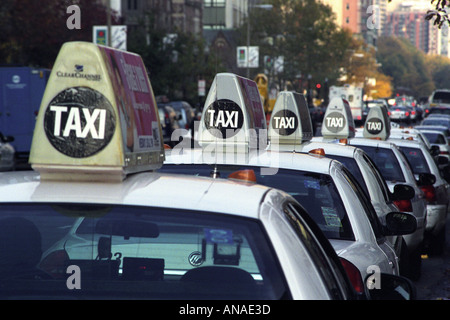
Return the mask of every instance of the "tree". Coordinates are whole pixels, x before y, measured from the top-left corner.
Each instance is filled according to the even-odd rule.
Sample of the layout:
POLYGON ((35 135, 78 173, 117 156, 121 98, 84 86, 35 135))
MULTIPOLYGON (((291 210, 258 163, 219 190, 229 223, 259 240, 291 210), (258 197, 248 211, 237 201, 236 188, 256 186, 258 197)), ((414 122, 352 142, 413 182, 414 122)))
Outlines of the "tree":
POLYGON ((448 88, 450 83, 450 58, 438 55, 428 55, 424 58, 426 59, 426 63, 431 73, 434 84, 436 88, 448 88))
MULTIPOLYGON (((28 0, 2 0, 0 11, 0 64, 16 64, 41 67, 51 67, 63 43, 69 41, 92 41, 92 25, 106 25, 106 8, 101 1, 83 0, 74 1, 48 0, 44 1, 28 0), (70 5, 78 5, 81 11, 81 29, 69 29, 66 23, 71 14, 66 11, 70 5)), ((113 22, 118 23, 118 18, 113 14, 113 22)))
POLYGON ((155 25, 151 22, 154 17, 152 13, 146 13, 144 19, 140 23, 141 27, 134 31, 128 33, 128 49, 141 55, 150 75, 154 92, 156 96, 165 96, 171 100, 185 100, 194 105, 200 102, 197 88, 199 79, 203 79, 210 85, 216 73, 222 71, 221 66, 216 64, 214 53, 209 51, 204 40, 191 34, 179 32, 168 34, 163 30, 155 28, 145 28, 144 25, 155 25))
MULTIPOLYGON (((255 7, 250 9, 251 35, 251 46, 259 46, 261 62, 264 56, 270 56, 273 60, 279 57, 284 57, 284 65, 283 70, 277 73, 278 86, 282 89, 291 84, 294 90, 300 91, 307 86, 312 89, 312 84, 325 82, 326 77, 331 83, 340 76, 339 66, 345 58, 346 50, 350 42, 351 37, 349 33, 337 27, 331 8, 315 0, 269 0, 265 3, 273 5, 270 11, 255 7)), ((240 28, 241 36, 238 43, 246 46, 247 23, 240 28)), ((254 70, 254 74, 264 72, 264 65, 260 62, 261 68, 254 70)))
POLYGON ((410 91, 416 98, 429 95, 434 89, 434 85, 430 71, 427 67, 425 61, 425 54, 417 49, 406 39, 390 37, 381 37, 378 42, 378 52, 377 56, 378 60, 382 65, 382 72, 393 78, 393 84, 396 91, 400 88, 410 91))
POLYGON ((392 78, 383 74, 380 70, 380 65, 377 60, 375 48, 368 46, 364 40, 357 38, 353 38, 351 43, 347 51, 347 57, 345 65, 344 63, 345 76, 342 82, 344 84, 349 84, 361 86, 364 88, 364 92, 368 97, 377 98, 381 98, 390 97, 392 94, 392 78))

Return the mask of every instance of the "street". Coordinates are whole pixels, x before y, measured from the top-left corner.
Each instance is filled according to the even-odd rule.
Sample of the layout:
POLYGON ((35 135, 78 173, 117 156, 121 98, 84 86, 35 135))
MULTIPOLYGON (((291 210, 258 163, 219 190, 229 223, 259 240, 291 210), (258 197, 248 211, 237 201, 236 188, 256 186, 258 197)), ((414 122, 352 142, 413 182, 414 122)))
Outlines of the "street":
POLYGON ((417 288, 417 296, 418 300, 450 300, 450 225, 449 227, 450 219, 450 214, 447 218, 446 231, 446 246, 443 255, 439 256, 435 256, 423 257, 422 264, 422 276, 415 284, 417 288))

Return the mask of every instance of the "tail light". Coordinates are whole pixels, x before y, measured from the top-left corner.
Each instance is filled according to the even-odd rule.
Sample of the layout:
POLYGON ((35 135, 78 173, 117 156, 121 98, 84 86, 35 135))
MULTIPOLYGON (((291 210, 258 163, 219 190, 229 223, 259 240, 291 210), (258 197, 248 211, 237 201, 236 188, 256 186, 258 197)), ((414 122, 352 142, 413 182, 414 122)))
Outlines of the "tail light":
POLYGON ((399 211, 406 212, 413 212, 412 204, 410 200, 396 200, 392 202, 398 207, 399 211))
POLYGON ((39 264, 39 268, 51 275, 56 279, 60 279, 64 277, 66 272, 65 267, 66 263, 69 259, 68 253, 64 250, 58 250, 51 253, 44 258, 39 264))
POLYGON ((424 193, 426 200, 430 203, 435 202, 436 200, 436 194, 435 189, 433 185, 429 185, 425 186, 422 186, 420 187, 421 189, 424 193))
POLYGON ((440 154, 447 155, 450 153, 447 151, 440 151, 440 154))
POLYGON ((405 116, 409 116, 409 112, 405 112, 405 116))
POLYGON ((340 257, 341 264, 342 264, 348 276, 350 281, 354 288, 356 292, 361 293, 365 292, 364 291, 364 285, 361 274, 358 268, 350 262, 344 258, 340 257))

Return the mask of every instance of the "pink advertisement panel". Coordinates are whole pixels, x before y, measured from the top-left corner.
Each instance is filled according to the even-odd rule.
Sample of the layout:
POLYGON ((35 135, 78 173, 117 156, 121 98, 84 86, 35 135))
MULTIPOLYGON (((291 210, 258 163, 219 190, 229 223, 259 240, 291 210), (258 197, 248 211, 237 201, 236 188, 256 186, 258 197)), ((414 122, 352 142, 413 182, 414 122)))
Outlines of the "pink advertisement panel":
POLYGON ((98 46, 104 56, 115 93, 117 106, 119 111, 121 128, 122 128, 124 147, 125 151, 132 152, 152 151, 160 149, 161 138, 160 136, 156 102, 155 101, 153 91, 147 75, 145 67, 140 56, 135 54, 130 53, 101 46, 98 46))

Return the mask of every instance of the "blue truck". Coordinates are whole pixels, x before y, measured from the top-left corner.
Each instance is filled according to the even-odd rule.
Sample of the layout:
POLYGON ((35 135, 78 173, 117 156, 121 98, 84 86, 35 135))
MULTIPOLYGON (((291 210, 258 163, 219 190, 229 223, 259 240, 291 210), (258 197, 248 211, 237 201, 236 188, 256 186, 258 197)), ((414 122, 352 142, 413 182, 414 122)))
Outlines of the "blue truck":
POLYGON ((0 133, 6 137, 11 137, 14 139, 10 143, 14 147, 16 155, 16 167, 27 166, 31 144, 36 118, 50 73, 50 69, 16 66, 4 66, 0 68, 0 82, 1 86, 0 97, 0 133))

